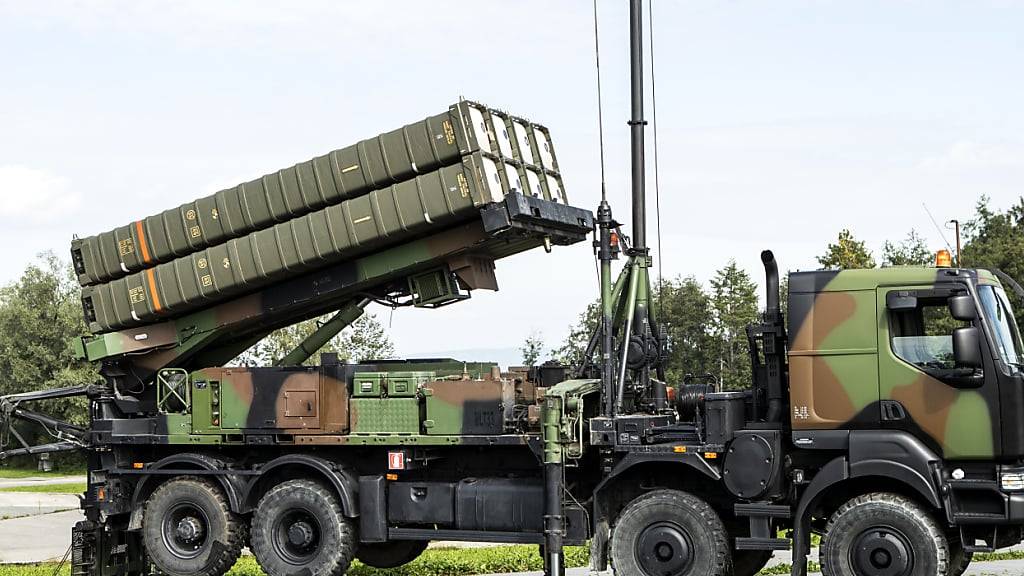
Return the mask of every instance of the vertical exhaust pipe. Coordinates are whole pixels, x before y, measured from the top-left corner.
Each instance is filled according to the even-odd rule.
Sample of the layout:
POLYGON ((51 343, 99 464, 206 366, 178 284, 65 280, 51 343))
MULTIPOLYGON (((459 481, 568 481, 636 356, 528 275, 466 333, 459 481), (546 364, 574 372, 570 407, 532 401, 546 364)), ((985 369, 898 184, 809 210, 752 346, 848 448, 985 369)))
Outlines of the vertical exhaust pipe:
POLYGON ((771 250, 764 250, 761 254, 761 259, 765 269, 766 285, 766 310, 769 314, 774 313, 781 313, 780 300, 780 287, 778 269, 774 255, 771 250))
POLYGON ((764 250, 761 254, 761 259, 765 269, 766 293, 766 311, 764 321, 764 361, 767 408, 765 417, 768 422, 781 422, 785 413, 783 393, 785 377, 784 373, 786 348, 785 328, 780 305, 780 286, 778 268, 774 255, 770 250, 764 250))

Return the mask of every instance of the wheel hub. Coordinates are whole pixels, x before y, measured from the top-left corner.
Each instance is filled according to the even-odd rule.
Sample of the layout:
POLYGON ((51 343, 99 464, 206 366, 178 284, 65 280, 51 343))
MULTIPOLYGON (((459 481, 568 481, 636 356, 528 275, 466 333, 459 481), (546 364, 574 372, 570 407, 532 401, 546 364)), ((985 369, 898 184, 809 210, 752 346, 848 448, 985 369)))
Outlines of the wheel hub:
POLYGON ((855 546, 852 552, 852 563, 856 574, 864 576, 909 576, 913 571, 915 563, 912 550, 905 536, 897 530, 887 527, 871 528, 863 533, 857 538, 855 546))
POLYGON ((199 506, 190 502, 182 502, 172 508, 162 520, 162 537, 167 550, 180 559, 193 559, 199 557, 209 545, 208 533, 210 524, 206 512, 199 506))
POLYGON ((176 527, 176 535, 181 542, 190 543, 194 543, 201 540, 204 534, 204 528, 200 519, 192 516, 188 516, 180 520, 176 527))
POLYGON ((303 548, 307 547, 313 542, 314 536, 314 529, 310 524, 304 521, 299 521, 289 526, 288 533, 289 543, 296 547, 303 548))
POLYGON ((289 563, 295 565, 304 565, 313 559, 320 551, 322 530, 319 522, 311 511, 300 509, 293 509, 284 513, 275 521, 273 545, 282 558, 289 563))
POLYGON ((648 576, 676 576, 684 573, 693 561, 693 548, 689 537, 682 528, 672 522, 660 522, 650 526, 643 531, 637 541, 635 552, 638 563, 648 576))

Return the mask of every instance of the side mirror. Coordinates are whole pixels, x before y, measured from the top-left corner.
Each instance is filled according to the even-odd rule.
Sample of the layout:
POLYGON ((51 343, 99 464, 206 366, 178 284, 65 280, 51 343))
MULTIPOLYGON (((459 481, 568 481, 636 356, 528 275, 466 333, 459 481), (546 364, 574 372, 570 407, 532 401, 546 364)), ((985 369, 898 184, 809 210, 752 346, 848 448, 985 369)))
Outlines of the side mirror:
POLYGON ((949 298, 948 305, 951 315, 955 319, 961 321, 971 321, 975 319, 976 315, 976 308, 973 299, 968 295, 959 295, 949 298))
POLYGON ((957 366, 968 368, 982 368, 982 362, 980 342, 980 338, 978 328, 972 326, 955 329, 952 336, 953 340, 953 355, 957 366))

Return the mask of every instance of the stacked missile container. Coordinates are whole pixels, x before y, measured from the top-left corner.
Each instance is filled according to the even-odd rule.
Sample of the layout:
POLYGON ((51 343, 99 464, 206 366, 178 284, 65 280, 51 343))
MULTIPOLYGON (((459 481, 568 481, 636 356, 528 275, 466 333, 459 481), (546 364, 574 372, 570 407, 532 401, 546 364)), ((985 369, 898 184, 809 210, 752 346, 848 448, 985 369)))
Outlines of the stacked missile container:
POLYGON ((97 334, 169 319, 265 286, 300 273, 413 240, 473 218, 486 205, 501 201, 512 192, 562 203, 566 202, 548 129, 470 101, 460 101, 445 112, 296 165, 95 236, 72 240, 72 260, 81 285, 84 314, 91 331, 97 334))

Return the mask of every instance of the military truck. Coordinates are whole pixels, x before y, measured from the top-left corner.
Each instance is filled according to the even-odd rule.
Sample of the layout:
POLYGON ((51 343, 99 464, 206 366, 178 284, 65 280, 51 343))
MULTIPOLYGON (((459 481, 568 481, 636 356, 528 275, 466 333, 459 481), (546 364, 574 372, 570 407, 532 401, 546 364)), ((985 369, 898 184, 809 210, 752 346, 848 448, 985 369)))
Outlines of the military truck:
MULTIPOLYGON (((80 356, 96 363, 103 383, 3 397, 0 412, 18 444, 1 457, 83 449, 90 465, 83 520, 73 530, 73 575, 224 574, 248 545, 267 574, 344 574, 354 558, 382 569, 406 564, 437 539, 540 545, 548 575, 564 574, 563 545, 590 545, 592 567, 628 576, 753 576, 776 550, 793 549, 793 575, 805 574, 812 533, 821 535, 820 562, 825 575, 959 575, 977 552, 1020 543, 1024 519, 1024 381, 1021 338, 1005 289, 1024 291, 999 271, 950 267, 792 272, 783 298, 774 254, 765 250, 766 312, 747 332, 753 376, 749 390, 721 391, 713 381, 667 382, 662 366, 671 344, 650 302, 651 255, 646 243, 641 1, 631 0, 632 226, 628 237, 603 198, 595 214, 567 204, 547 129, 509 114, 465 101, 426 121, 97 236, 75 241, 71 250, 83 288, 83 310, 93 335, 74 341, 80 356), (600 318, 580 366, 547 365, 504 371, 494 364, 441 359, 381 360, 349 364, 325 353, 316 367, 303 364, 372 302, 433 308, 467 301, 473 290, 497 288, 495 262, 510 254, 582 242, 592 233, 600 272, 600 318), (272 367, 233 367, 230 360, 275 329, 333 312, 334 316, 272 367), (88 397, 91 425, 82 428, 30 409, 34 402, 70 396, 88 397), (12 422, 40 424, 56 438, 50 444, 32 445, 12 422), (626 257, 617 277, 612 263, 626 257)), ((491 323, 461 329, 492 330, 491 323)))

